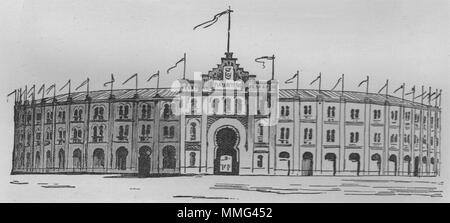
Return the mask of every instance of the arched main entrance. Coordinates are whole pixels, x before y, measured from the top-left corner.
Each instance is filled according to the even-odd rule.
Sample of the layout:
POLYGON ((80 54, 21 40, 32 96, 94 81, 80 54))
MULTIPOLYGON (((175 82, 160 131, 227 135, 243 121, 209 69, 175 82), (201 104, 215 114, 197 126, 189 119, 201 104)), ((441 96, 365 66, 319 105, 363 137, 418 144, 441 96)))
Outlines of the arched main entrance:
POLYGON ((63 149, 60 149, 58 153, 58 168, 60 169, 64 169, 65 167, 65 153, 63 149))
POLYGON ((104 167, 105 162, 104 162, 105 157, 103 149, 99 148, 98 148, 93 151, 93 168, 96 169, 103 169, 104 167))
POLYGON ((409 176, 411 173, 411 157, 408 155, 407 154, 404 158, 404 163, 408 164, 407 165, 406 170, 407 168, 407 175, 409 176))
POLYGON ((214 174, 223 175, 238 175, 239 173, 238 151, 237 146, 239 142, 238 134, 237 130, 229 126, 218 129, 215 134, 216 150, 216 155, 214 161, 214 174))
POLYGON ((389 168, 389 172, 392 172, 392 170, 395 176, 397 175, 397 156, 393 154, 389 157, 389 162, 393 164, 391 165, 390 163, 389 168))
POLYGON ((139 150, 138 168, 138 172, 139 176, 147 176, 150 174, 151 162, 151 155, 152 151, 150 147, 146 146, 142 146, 139 150))
POLYGON ((415 176, 419 176, 419 167, 420 161, 419 163, 419 158, 417 155, 414 159, 414 171, 413 175, 415 176))
POLYGON ((360 155, 357 153, 351 153, 349 156, 349 160, 353 162, 356 162, 357 163, 356 172, 357 176, 359 176, 360 172, 360 155))
POLYGON ((333 162, 333 176, 337 175, 336 174, 336 154, 334 153, 328 153, 325 155, 325 159, 329 161, 333 162))
POLYGON ((377 153, 376 153, 371 156, 371 160, 376 162, 377 167, 378 175, 381 175, 381 156, 377 153))

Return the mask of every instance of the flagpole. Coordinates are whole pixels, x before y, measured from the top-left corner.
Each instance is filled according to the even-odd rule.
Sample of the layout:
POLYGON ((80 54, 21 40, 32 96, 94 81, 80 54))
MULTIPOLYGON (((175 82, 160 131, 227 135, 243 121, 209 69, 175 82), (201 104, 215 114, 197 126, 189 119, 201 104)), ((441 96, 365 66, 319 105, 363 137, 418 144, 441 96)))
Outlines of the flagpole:
POLYGON ((298 97, 299 85, 299 72, 297 69, 297 82, 296 93, 298 97))
POLYGON ((319 72, 319 95, 321 92, 321 72, 319 72))
POLYGON ((423 104, 423 97, 424 91, 424 87, 422 84, 422 88, 421 101, 422 106, 423 104))
POLYGON ((272 55, 272 80, 274 80, 274 63, 275 57, 276 56, 272 55))
POLYGON ((231 6, 229 6, 228 15, 228 31, 227 46, 227 53, 231 52, 230 51, 230 37, 231 21, 231 6))
POLYGON ((442 93, 442 89, 440 89, 439 98, 439 107, 441 107, 441 103, 442 93))
POLYGON ((158 72, 157 79, 157 88, 156 95, 159 95, 159 75, 160 77, 159 73, 159 69, 158 71, 157 74, 158 72))
POLYGON ((69 85, 68 98, 72 97, 71 96, 71 81, 69 78, 69 85))
POLYGON ((385 90, 386 94, 385 92, 386 96, 385 94, 386 98, 388 98, 388 78, 386 81, 386 92, 385 90))
POLYGON ((402 102, 404 100, 405 92, 405 83, 403 83, 402 86, 403 86, 402 89, 402 102))
POLYGON ((184 61, 183 59, 184 64, 183 75, 183 80, 185 80, 186 66, 186 53, 184 53, 184 61))
POLYGON ((429 87, 429 91, 428 95, 430 95, 428 97, 429 105, 431 105, 431 89, 433 88, 429 87))
POLYGON ((342 75, 341 79, 342 77, 341 82, 342 80, 341 93, 343 96, 344 92, 344 74, 342 74, 342 75))
POLYGON ((138 74, 136 72, 135 84, 136 82, 135 94, 137 98, 138 95, 138 74))
POLYGON ((435 100, 436 98, 435 103, 435 107, 437 107, 437 103, 438 99, 437 101, 437 96, 441 97, 440 96, 438 92, 438 89, 436 89, 436 96, 435 100))
POLYGON ((86 96, 88 99, 89 95, 89 81, 90 81, 88 77, 87 79, 87 94, 86 96))
POLYGON ((369 77, 367 74, 367 78, 366 89, 366 94, 370 93, 369 92, 369 77))

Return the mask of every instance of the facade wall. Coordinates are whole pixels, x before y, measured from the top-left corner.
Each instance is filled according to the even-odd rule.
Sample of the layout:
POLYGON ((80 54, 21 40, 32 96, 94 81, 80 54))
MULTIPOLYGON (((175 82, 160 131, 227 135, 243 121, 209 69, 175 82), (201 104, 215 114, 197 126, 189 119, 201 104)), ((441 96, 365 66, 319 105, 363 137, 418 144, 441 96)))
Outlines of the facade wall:
POLYGON ((12 173, 139 173, 144 155, 149 161, 148 174, 215 174, 218 145, 215 137, 222 128, 231 128, 235 133, 239 175, 360 175, 436 176, 440 171, 441 116, 440 108, 428 105, 412 106, 373 103, 369 100, 351 101, 343 97, 339 100, 327 101, 319 96, 315 99, 281 98, 277 105, 277 124, 271 126, 267 124, 275 115, 259 111, 259 102, 251 101, 245 93, 232 96, 206 96, 189 94, 178 98, 139 98, 120 100, 112 98, 105 100, 52 101, 15 104, 15 134, 12 173), (173 110, 175 103, 181 103, 187 112, 180 114, 173 110), (231 106, 226 107, 226 100, 231 100, 231 106), (201 112, 204 107, 208 112, 201 112))

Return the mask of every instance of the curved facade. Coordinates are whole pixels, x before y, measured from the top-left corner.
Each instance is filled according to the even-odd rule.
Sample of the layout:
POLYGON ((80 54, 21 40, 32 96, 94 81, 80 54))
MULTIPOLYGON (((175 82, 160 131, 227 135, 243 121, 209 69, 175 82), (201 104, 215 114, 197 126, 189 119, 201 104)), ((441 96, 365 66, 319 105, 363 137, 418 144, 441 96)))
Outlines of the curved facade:
POLYGON ((354 92, 278 89, 276 79, 268 82, 256 81, 256 77, 243 70, 228 52, 220 64, 196 81, 185 81, 180 89, 150 89, 80 92, 36 100, 16 102, 14 109, 15 131, 12 173, 138 173, 143 175, 156 174, 210 174, 235 175, 374 175, 435 176, 439 174, 440 161, 441 109, 436 105, 413 102, 388 95, 354 92), (246 87, 231 89, 224 85, 212 91, 210 83, 244 83, 246 87))

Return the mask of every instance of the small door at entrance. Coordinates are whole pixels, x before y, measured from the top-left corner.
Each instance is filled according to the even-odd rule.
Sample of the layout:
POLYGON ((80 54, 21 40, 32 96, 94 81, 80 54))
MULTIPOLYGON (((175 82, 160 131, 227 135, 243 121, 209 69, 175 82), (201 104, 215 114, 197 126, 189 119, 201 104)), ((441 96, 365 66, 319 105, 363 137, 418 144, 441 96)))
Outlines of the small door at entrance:
POLYGON ((151 160, 150 156, 151 154, 151 149, 148 147, 146 146, 139 148, 138 170, 139 177, 140 176, 147 176, 150 174, 151 160))

